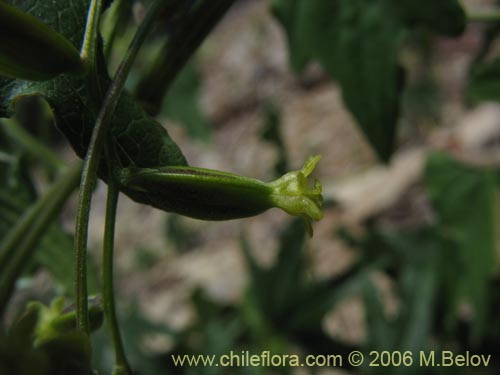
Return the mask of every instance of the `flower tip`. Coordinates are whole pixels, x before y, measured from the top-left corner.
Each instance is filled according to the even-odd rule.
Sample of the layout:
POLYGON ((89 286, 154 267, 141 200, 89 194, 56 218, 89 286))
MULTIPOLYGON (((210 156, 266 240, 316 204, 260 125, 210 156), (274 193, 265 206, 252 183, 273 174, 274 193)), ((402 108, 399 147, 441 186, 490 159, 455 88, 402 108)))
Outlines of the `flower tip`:
POLYGON ((287 173, 282 177, 270 184, 273 189, 272 198, 275 206, 280 208, 292 215, 303 217, 306 228, 310 236, 312 236, 312 221, 318 221, 323 217, 322 206, 323 200, 321 183, 315 179, 312 187, 307 186, 307 178, 312 172, 322 156, 317 155, 309 158, 300 170, 287 173))
POLYGON ((306 177, 310 175, 315 168, 317 164, 320 160, 323 157, 320 155, 316 155, 308 158, 304 164, 304 165, 301 170, 301 171, 306 177))

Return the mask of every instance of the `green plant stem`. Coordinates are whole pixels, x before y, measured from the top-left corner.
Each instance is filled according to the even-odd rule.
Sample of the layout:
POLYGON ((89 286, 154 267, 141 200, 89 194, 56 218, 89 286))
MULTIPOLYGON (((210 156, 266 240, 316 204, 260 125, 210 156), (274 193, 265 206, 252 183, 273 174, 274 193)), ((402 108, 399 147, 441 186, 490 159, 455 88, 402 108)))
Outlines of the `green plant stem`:
POLYGON ((102 0, 92 0, 89 7, 83 43, 81 48, 80 55, 87 67, 87 69, 91 69, 95 66, 96 60, 97 40, 99 28, 99 23, 100 15, 102 4, 102 0))
POLYGON ((467 14, 467 20, 470 22, 500 22, 500 10, 494 10, 490 11, 477 12, 471 12, 467 14))
POLYGON ((126 79, 137 54, 151 27, 159 8, 164 1, 156 0, 150 8, 144 20, 138 29, 117 71, 115 77, 108 90, 102 107, 96 120, 83 168, 77 215, 75 234, 75 279, 77 326, 83 332, 89 333, 87 290, 87 239, 92 190, 97 180, 97 171, 101 157, 104 143, 111 120, 117 104, 123 90, 126 79))
POLYGON ((183 15, 169 37, 156 59, 152 67, 146 76, 142 79, 137 88, 137 96, 144 104, 146 109, 150 114, 154 115, 158 113, 165 94, 173 82, 179 72, 213 28, 236 0, 202 0, 187 15, 183 15))
POLYGON ((22 146, 27 152, 43 161, 49 167, 54 170, 60 170, 66 166, 65 162, 54 152, 36 139, 28 132, 14 119, 0 119, 0 124, 9 136, 22 146))
POLYGON ((0 254, 2 254, 2 273, 0 277, 0 316, 3 315, 4 310, 12 292, 16 281, 26 264, 30 259, 40 239, 59 212, 68 198, 78 185, 79 179, 82 169, 82 164, 79 162, 64 171, 56 181, 36 203, 32 205, 18 221, 15 227, 10 231, 8 236, 2 242, 0 248, 0 254))
POLYGON ((108 322, 114 348, 115 352, 115 365, 116 369, 125 374, 132 374, 130 367, 127 360, 121 336, 115 307, 114 290, 113 270, 114 242, 115 226, 117 206, 119 194, 117 183, 110 172, 110 178, 108 184, 108 189, 104 235, 103 248, 102 269, 102 277, 103 285, 102 290, 103 306, 105 315, 108 322))
POLYGON ((99 27, 102 4, 102 0, 91 0, 87 14, 87 19, 84 37, 80 53, 81 58, 84 63, 86 74, 86 82, 92 95, 92 97, 97 106, 101 104, 103 100, 104 92, 98 72, 97 61, 97 52, 99 36, 99 27))

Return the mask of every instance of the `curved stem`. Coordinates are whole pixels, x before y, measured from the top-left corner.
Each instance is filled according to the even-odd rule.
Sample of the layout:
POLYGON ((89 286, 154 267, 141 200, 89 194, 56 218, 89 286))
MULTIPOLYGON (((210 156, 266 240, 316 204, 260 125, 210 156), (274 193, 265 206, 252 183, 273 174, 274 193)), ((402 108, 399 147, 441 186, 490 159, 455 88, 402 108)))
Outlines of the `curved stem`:
POLYGON ((132 374, 130 367, 127 360, 120 332, 115 307, 114 290, 113 269, 114 241, 116 214, 119 192, 116 181, 110 172, 108 185, 108 189, 104 235, 102 266, 102 279, 103 283, 102 292, 104 313, 108 322, 114 348, 115 352, 115 363, 116 371, 125 374, 132 374))
POLYGON ((98 105, 102 102, 104 94, 104 90, 101 85, 97 67, 97 54, 99 31, 100 18, 102 5, 102 0, 91 0, 87 14, 87 19, 84 37, 81 48, 80 55, 85 67, 86 73, 86 81, 95 103, 98 105))
POLYGON ((146 109, 150 114, 154 115, 158 114, 162 102, 166 93, 181 70, 196 50, 215 26, 226 13, 236 0, 205 0, 197 2, 193 9, 184 14, 177 15, 176 12, 172 12, 172 16, 181 17, 179 24, 173 31, 161 49, 150 70, 140 82, 137 88, 137 96, 143 103, 146 109))
POLYGON ((0 316, 1 316, 9 299, 17 279, 27 262, 36 248, 36 244, 57 215, 68 198, 78 185, 79 177, 83 166, 79 163, 67 169, 56 181, 50 188, 19 220, 14 228, 2 242, 0 247, 2 256, 2 271, 0 278, 0 316))
POLYGON ((99 28, 99 23, 100 15, 102 4, 102 0, 92 0, 89 7, 83 43, 81 48, 80 55, 82 59, 86 64, 87 68, 91 68, 95 66, 96 54, 97 43, 97 39, 99 28))
POLYGON ((95 124, 86 156, 83 169, 79 199, 75 233, 75 279, 77 326, 83 332, 89 333, 87 290, 87 245, 88 225, 92 191, 97 179, 97 171, 101 157, 105 138, 115 109, 124 87, 127 76, 138 52, 144 40, 152 25, 159 8, 162 4, 163 0, 156 0, 148 12, 143 22, 139 27, 116 73, 115 77, 108 90, 95 124))
POLYGON ((24 148, 28 152, 32 155, 39 158, 53 170, 59 170, 65 167, 64 161, 55 153, 52 150, 36 139, 27 131, 14 119, 0 119, 0 123, 7 134, 24 148))

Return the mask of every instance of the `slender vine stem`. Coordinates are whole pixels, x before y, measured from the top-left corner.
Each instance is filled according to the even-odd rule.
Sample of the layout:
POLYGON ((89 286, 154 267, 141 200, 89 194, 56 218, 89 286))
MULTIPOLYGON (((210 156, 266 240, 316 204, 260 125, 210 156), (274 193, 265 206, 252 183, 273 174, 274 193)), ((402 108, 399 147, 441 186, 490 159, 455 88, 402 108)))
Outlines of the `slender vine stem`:
POLYGON ((89 7, 84 37, 80 53, 81 58, 85 63, 88 68, 92 69, 95 65, 96 59, 97 39, 99 24, 100 15, 102 4, 102 0, 91 0, 89 7))
POLYGON ((102 0, 91 0, 87 14, 87 20, 85 30, 84 38, 81 49, 80 54, 85 67, 86 75, 86 80, 89 90, 92 94, 93 101, 98 105, 102 103, 104 94, 104 90, 101 84, 101 80, 99 78, 97 62, 97 54, 100 19, 102 4, 102 0))
POLYGON ((9 136, 22 146, 27 151, 32 155, 40 159, 53 170, 60 170, 66 166, 65 162, 55 153, 52 150, 36 139, 13 119, 0 119, 0 124, 9 136))
POLYGON ((205 0, 199 2, 186 14, 181 14, 179 20, 165 43, 147 75, 142 79, 137 88, 137 97, 142 101, 146 108, 151 114, 156 115, 159 111, 160 106, 167 91, 182 68, 214 27, 236 0, 205 0))
POLYGON ((0 248, 0 254, 2 254, 2 273, 0 277, 0 316, 2 315, 12 292, 16 281, 22 270, 36 248, 36 245, 50 224, 57 215, 68 198, 78 185, 79 179, 82 169, 82 165, 80 161, 78 163, 64 171, 56 181, 45 193, 18 221, 14 228, 2 242, 0 248))
POLYGON ((114 290, 113 270, 114 242, 115 226, 117 206, 119 194, 118 186, 116 181, 110 172, 108 187, 103 247, 102 270, 102 277, 103 285, 102 290, 103 306, 105 315, 108 322, 114 348, 115 352, 115 362, 116 372, 132 375, 132 373, 126 357, 124 348, 121 336, 115 307, 114 290))
POLYGON ((81 183, 75 233, 75 279, 77 326, 83 332, 89 333, 87 290, 87 247, 88 225, 92 190, 97 180, 97 172, 109 126, 117 104, 123 90, 126 79, 139 50, 153 24, 154 19, 164 1, 156 0, 149 9, 144 20, 138 29, 122 61, 108 90, 94 127, 84 164, 81 183))

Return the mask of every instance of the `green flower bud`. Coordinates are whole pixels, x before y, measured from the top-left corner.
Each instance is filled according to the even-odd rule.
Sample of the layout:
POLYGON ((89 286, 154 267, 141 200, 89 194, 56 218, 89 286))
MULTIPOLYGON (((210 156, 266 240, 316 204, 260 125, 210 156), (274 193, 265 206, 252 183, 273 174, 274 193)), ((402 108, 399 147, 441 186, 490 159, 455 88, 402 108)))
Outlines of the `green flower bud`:
MULTIPOLYGON (((64 307, 65 300, 63 296, 53 300, 48 307, 40 302, 35 301, 28 304, 28 310, 37 310, 39 317, 35 333, 35 346, 42 346, 51 341, 64 341, 65 337, 70 337, 70 341, 73 340, 73 334, 76 329, 76 314, 75 310, 65 312, 64 307)), ((91 332, 99 329, 103 322, 104 318, 104 313, 102 307, 98 305, 93 305, 89 307, 89 318, 91 332)))
POLYGON ((37 18, 12 6, 0 0, 0 74, 9 77, 37 81, 50 79, 62 73, 84 73, 84 67, 78 51, 70 41, 37 18))
MULTIPOLYGON (((61 374, 88 375, 92 372, 91 359, 91 347, 89 335, 77 329, 74 311, 66 312, 64 308, 64 297, 54 299, 49 307, 39 302, 30 302, 25 312, 17 324, 16 329, 13 333, 29 340, 27 344, 34 350, 30 353, 22 353, 23 358, 29 355, 36 354, 44 360, 47 370, 37 369, 30 373, 37 374, 61 374), (29 333, 28 337, 24 336, 29 333)), ((103 310, 98 306, 93 306, 89 312, 89 319, 93 328, 97 328, 103 321, 103 310)))
POLYGON ((131 168, 122 170, 120 176, 121 184, 126 188, 147 196, 149 201, 156 207, 169 212, 175 212, 185 216, 205 220, 227 220, 254 216, 274 207, 278 207, 292 215, 304 217, 310 234, 312 234, 311 220, 321 220, 322 214, 321 208, 322 204, 321 185, 316 179, 312 188, 307 187, 307 178, 312 172, 320 157, 316 156, 308 159, 301 170, 289 172, 277 180, 267 183, 251 178, 214 170, 184 166, 166 167, 156 169, 144 168, 131 168))

